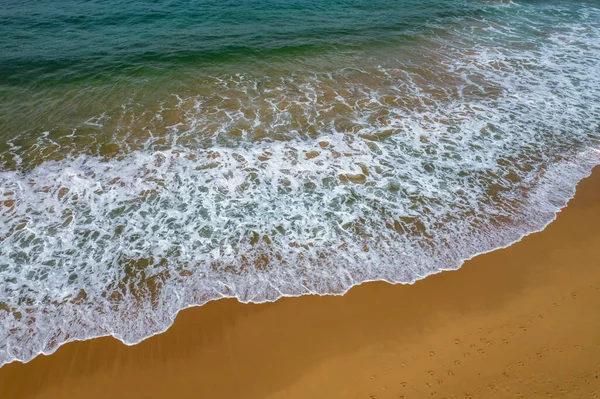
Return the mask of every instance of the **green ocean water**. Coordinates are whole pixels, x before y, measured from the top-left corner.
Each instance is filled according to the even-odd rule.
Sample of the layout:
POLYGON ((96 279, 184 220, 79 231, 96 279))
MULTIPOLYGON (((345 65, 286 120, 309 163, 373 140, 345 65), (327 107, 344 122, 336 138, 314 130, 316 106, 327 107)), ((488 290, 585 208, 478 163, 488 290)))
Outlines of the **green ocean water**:
POLYGON ((378 1, 367 3, 360 1, 204 1, 176 2, 116 1, 6 2, 0 17, 3 38, 0 44, 0 93, 3 119, 1 133, 4 140, 25 131, 38 135, 40 130, 61 126, 67 127, 128 101, 159 102, 172 93, 193 95, 199 79, 227 74, 248 73, 255 75, 282 76, 297 72, 333 71, 346 66, 368 62, 363 58, 380 55, 413 42, 422 35, 435 34, 435 23, 449 21, 455 18, 476 18, 481 12, 481 4, 464 1, 378 1))
POLYGON ((50 352, 70 340, 112 335, 131 345, 169 327, 178 310, 228 296, 252 303, 305 294, 341 294, 354 285, 375 279, 408 284, 434 273, 459 267, 466 258, 507 245, 545 227, 573 194, 575 186, 600 160, 600 4, 597 0, 553 1, 434 0, 106 1, 3 1, 0 5, 0 364, 50 352))
POLYGON ((194 95, 197 81, 207 77, 240 73, 279 76, 295 73, 330 72, 347 66, 385 62, 403 52, 417 51, 405 58, 418 56, 418 42, 424 37, 433 38, 447 33, 448 25, 490 17, 509 18, 501 3, 463 0, 457 1, 362 1, 199 1, 181 2, 111 1, 75 1, 5 1, 0 18, 3 38, 0 42, 0 88, 2 119, 1 138, 8 139, 28 131, 33 135, 56 126, 67 127, 128 101, 159 102, 172 93, 194 95))
POLYGON ((223 64, 241 62, 260 65, 287 57, 307 57, 329 51, 333 57, 338 53, 360 50, 373 45, 391 45, 405 42, 429 29, 428 22, 467 17, 475 18, 482 14, 481 3, 465 1, 396 1, 378 0, 368 4, 360 1, 277 1, 199 1, 177 2, 117 1, 5 2, 2 17, 3 34, 2 51, 2 81, 8 83, 43 84, 61 84, 95 78, 106 79, 115 76, 149 76, 184 66, 223 68, 223 64))

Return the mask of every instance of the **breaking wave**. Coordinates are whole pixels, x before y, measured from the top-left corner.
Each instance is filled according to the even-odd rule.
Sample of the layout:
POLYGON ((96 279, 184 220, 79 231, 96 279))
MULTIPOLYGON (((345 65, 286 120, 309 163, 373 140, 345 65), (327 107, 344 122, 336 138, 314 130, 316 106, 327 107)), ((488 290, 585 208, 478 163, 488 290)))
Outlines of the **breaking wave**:
POLYGON ((339 294, 364 281, 383 280, 393 283, 410 283, 443 270, 455 269, 472 256, 510 244, 546 226, 573 195, 577 183, 600 161, 600 77, 596 70, 600 60, 600 12, 584 8, 581 17, 588 25, 566 23, 539 27, 525 17, 520 22, 536 32, 535 40, 511 25, 474 21, 452 30, 452 37, 434 35, 418 45, 419 59, 393 59, 325 72, 299 72, 278 78, 239 74, 202 78, 195 96, 171 96, 153 109, 132 102, 87 121, 69 132, 48 131, 34 141, 16 138, 0 157, 5 166, 0 172, 0 362, 27 361, 40 352, 49 353, 65 342, 110 334, 130 345, 168 328, 179 310, 219 298, 234 297, 244 302, 272 301, 285 296, 339 294), (477 39, 478 32, 485 32, 487 40, 477 39))

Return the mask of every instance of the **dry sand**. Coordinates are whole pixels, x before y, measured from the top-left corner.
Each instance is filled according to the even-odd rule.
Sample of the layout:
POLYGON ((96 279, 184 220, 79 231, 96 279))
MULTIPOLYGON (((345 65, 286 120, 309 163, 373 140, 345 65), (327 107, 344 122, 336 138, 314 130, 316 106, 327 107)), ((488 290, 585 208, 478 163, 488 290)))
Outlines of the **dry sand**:
POLYGON ((128 348, 112 337, 67 344, 51 356, 40 356, 27 364, 13 363, 0 368, 0 399, 31 398, 363 398, 600 398, 600 169, 580 184, 575 199, 545 231, 529 236, 509 248, 477 257, 458 270, 431 276, 411 286, 370 283, 354 288, 344 297, 313 297, 287 298, 271 304, 247 305, 231 300, 222 300, 181 312, 170 331, 128 348))

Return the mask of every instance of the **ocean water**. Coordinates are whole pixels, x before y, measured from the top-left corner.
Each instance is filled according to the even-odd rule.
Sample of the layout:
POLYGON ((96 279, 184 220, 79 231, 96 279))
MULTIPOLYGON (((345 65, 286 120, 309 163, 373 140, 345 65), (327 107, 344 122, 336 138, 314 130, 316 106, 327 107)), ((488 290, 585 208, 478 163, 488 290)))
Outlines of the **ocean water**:
POLYGON ((600 1, 523 0, 510 2, 487 0, 254 0, 194 1, 4 0, 0 7, 0 365, 15 360, 28 361, 40 353, 51 353, 64 342, 111 335, 131 345, 168 328, 179 310, 230 296, 249 303, 308 294, 342 294, 355 285, 373 279, 406 284, 439 272, 458 268, 467 258, 508 245, 547 225, 572 196, 576 185, 600 160, 600 1))

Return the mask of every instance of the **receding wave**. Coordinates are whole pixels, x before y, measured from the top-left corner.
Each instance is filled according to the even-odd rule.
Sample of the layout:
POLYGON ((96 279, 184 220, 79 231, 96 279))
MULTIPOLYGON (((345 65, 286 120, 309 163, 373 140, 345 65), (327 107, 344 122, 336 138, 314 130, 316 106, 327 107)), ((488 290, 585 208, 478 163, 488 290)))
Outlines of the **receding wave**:
POLYGON ((509 244, 547 225, 572 196, 576 185, 600 161, 600 77, 596 70, 600 59, 600 11, 586 8, 580 14, 587 25, 565 23, 539 27, 523 18, 520 23, 535 31, 535 35, 487 21, 462 21, 462 27, 443 28, 447 36, 433 35, 418 45, 418 58, 389 57, 383 61, 311 73, 301 70, 281 77, 235 74, 200 78, 192 96, 172 95, 151 107, 130 101, 71 128, 50 130, 36 138, 15 137, 0 157, 0 296, 0 365, 16 359, 26 361, 41 352, 49 353, 65 342, 110 334, 131 345, 168 328, 179 310, 220 298, 235 297, 244 302, 272 301, 284 296, 343 293, 355 285, 372 279, 407 284, 442 270, 457 269, 465 259, 509 244), (486 42, 472 32, 486 32, 486 42))

